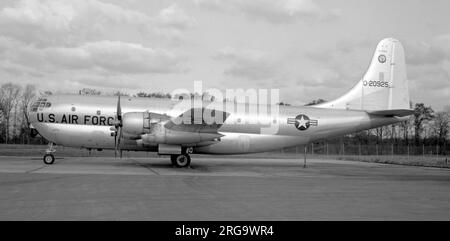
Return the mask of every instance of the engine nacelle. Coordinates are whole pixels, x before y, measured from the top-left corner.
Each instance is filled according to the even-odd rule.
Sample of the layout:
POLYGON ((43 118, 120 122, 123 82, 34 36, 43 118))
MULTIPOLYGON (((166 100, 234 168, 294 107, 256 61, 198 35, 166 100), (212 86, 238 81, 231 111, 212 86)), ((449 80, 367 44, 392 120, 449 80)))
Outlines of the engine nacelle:
POLYGON ((150 113, 146 112, 128 112, 130 113, 125 113, 122 118, 122 127, 124 132, 130 135, 134 135, 139 136, 146 133, 149 133, 150 129, 150 122, 151 118, 150 113))

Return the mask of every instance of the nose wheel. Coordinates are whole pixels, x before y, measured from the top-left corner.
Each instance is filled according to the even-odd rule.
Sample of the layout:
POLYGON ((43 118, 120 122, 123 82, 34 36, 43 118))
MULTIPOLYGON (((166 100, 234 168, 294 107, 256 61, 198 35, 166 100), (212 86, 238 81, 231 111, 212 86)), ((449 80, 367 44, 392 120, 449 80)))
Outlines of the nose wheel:
POLYGON ((50 165, 54 163, 55 159, 54 155, 51 153, 54 153, 56 151, 53 147, 53 143, 51 141, 48 145, 48 150, 47 148, 46 153, 43 157, 43 161, 46 165, 50 165))
POLYGON ((45 154, 43 158, 43 162, 48 165, 50 165, 54 163, 55 159, 54 155, 52 154, 45 154))
POLYGON ((180 154, 178 155, 171 155, 171 159, 172 165, 173 165, 179 168, 185 168, 190 166, 191 160, 190 155, 188 154, 180 154))

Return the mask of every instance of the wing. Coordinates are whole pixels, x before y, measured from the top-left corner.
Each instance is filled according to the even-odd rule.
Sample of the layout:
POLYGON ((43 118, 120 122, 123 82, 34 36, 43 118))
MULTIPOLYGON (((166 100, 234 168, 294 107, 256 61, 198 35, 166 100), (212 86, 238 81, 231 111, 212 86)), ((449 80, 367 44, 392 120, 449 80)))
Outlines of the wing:
POLYGON ((171 119, 164 125, 165 128, 170 129, 176 131, 193 132, 210 133, 217 133, 218 130, 223 124, 230 114, 226 112, 205 108, 191 108, 191 109, 183 113, 179 116, 171 119))

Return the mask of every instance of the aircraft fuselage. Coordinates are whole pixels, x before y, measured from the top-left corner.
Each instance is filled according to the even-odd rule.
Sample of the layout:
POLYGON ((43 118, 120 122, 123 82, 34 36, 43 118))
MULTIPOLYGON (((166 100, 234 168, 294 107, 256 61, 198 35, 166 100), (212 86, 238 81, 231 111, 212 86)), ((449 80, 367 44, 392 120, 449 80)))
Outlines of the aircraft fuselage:
MULTIPOLYGON (((275 117, 249 115, 245 113, 232 112, 217 132, 223 135, 218 142, 206 145, 193 146, 194 153, 224 154, 233 154, 262 152, 301 145, 320 139, 328 138, 403 121, 405 117, 385 117, 369 114, 365 111, 355 110, 356 111, 307 107, 280 106, 278 113, 275 117), (261 133, 261 128, 267 128, 276 126, 277 132, 270 134, 261 133), (254 123, 254 118, 273 118, 264 124, 254 123)), ((117 97, 69 95, 50 96, 46 98, 49 105, 30 112, 30 120, 33 126, 44 137, 50 141, 63 146, 99 149, 114 149, 114 137, 112 129, 116 113, 116 103, 117 97)), ((121 104, 123 113, 134 112, 150 112, 175 117, 187 110, 178 107, 179 101, 165 99, 135 98, 123 97, 121 104)), ((157 145, 140 145, 134 139, 124 139, 121 150, 156 151, 157 145)), ((246 104, 233 104, 237 106, 246 104)))

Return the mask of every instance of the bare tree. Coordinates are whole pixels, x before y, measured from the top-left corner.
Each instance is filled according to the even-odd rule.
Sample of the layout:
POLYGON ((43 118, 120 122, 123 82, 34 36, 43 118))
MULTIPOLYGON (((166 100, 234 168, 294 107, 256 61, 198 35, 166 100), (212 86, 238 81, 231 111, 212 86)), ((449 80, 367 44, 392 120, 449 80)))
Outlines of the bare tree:
POLYGON ((22 94, 21 104, 20 105, 22 113, 25 119, 27 126, 29 122, 28 109, 30 105, 32 100, 36 97, 36 87, 33 85, 29 84, 25 86, 25 87, 22 94))
POLYGON ((162 98, 162 99, 166 98, 171 99, 172 96, 169 93, 157 92, 148 93, 144 92, 141 91, 134 95, 135 97, 139 97, 154 98, 162 98))
POLYGON ((101 92, 95 89, 88 88, 84 88, 80 90, 79 89, 79 94, 82 95, 101 95, 101 92))
MULTIPOLYGON (((381 148, 382 147, 384 143, 383 140, 386 140, 392 136, 392 128, 389 127, 391 126, 380 126, 382 127, 375 128, 375 133, 377 137, 377 141, 376 143, 380 145, 381 148)), ((382 154, 384 149, 380 148, 380 153, 382 154)))
POLYGON ((39 96, 46 96, 53 95, 53 92, 49 90, 45 90, 47 91, 39 91, 39 96))
POLYGON ((36 96, 36 89, 35 85, 27 84, 24 89, 22 93, 20 105, 20 107, 23 119, 21 127, 22 131, 21 135, 22 134, 26 134, 25 135, 27 138, 27 143, 29 143, 29 120, 28 109, 30 106, 31 102, 36 96))
POLYGON ((423 126, 424 122, 430 120, 434 117, 434 113, 433 109, 429 106, 428 107, 426 106, 422 103, 416 103, 414 111, 414 117, 415 137, 415 143, 417 147, 420 143, 420 134, 421 134, 423 130, 423 126))
POLYGON ((383 143, 383 139, 384 129, 383 127, 379 127, 375 129, 377 138, 377 144, 381 144, 383 143))
POLYGON ((400 124, 399 124, 402 130, 404 143, 407 145, 409 144, 409 134, 413 132, 411 131, 410 133, 410 130, 413 125, 413 117, 410 117, 408 120, 400 122, 400 124))
POLYGON ((398 145, 399 144, 400 144, 402 137, 403 126, 403 122, 398 122, 400 123, 393 124, 392 127, 392 133, 393 131, 391 138, 393 143, 398 145))
POLYGON ((6 124, 5 118, 1 104, 0 102, 0 136, 1 134, 0 138, 4 143, 4 138, 3 134, 5 130, 4 131, 5 127, 5 122, 6 124))
POLYGON ((433 128, 436 134, 437 139, 438 143, 442 151, 442 146, 446 146, 447 137, 449 133, 450 129, 450 113, 446 112, 438 112, 435 117, 434 121, 434 125, 433 128))
POLYGON ((394 138, 395 134, 395 125, 393 124, 391 125, 385 126, 384 131, 384 133, 383 133, 386 140, 388 140, 393 143, 394 138))
POLYGON ((2 110, 5 121, 4 125, 5 133, 5 144, 7 144, 10 137, 9 134, 9 130, 11 114, 12 109, 16 107, 21 87, 17 85, 10 83, 6 83, 8 84, 3 84, 0 88, 0 109, 2 110))
POLYGON ((115 96, 120 96, 118 95, 123 96, 131 96, 129 94, 124 92, 118 91, 114 91, 112 95, 115 96))

